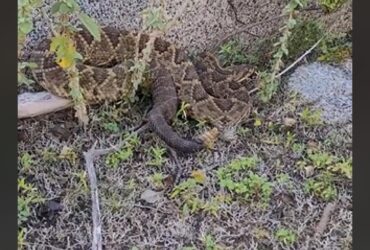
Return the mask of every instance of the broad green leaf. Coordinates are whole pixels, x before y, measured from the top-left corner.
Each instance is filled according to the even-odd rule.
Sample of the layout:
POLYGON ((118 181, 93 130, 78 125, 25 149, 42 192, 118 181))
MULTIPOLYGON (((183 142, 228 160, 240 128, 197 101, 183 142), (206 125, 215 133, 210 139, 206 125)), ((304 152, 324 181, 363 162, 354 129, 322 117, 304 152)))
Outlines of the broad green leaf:
POLYGON ((94 19, 83 13, 80 13, 79 16, 79 18, 82 23, 88 30, 93 36, 95 40, 100 41, 101 39, 101 34, 99 25, 96 23, 94 19))
POLYGON ((81 58, 81 55, 77 52, 73 42, 70 38, 64 35, 59 35, 57 36, 52 38, 51 42, 50 49, 51 52, 55 52, 57 57, 57 62, 61 67, 65 69, 71 67, 74 63, 76 58, 81 58))
POLYGON ((53 5, 51 9, 52 14, 57 14, 55 13, 64 14, 72 13, 78 11, 79 11, 80 8, 78 4, 73 0, 65 0, 63 1, 59 1, 54 4, 53 5))
POLYGON ((64 0, 64 1, 68 7, 70 7, 73 11, 78 10, 80 9, 78 4, 77 4, 75 0, 64 0))
POLYGON ((51 8, 51 13, 54 14, 60 11, 61 5, 64 3, 62 2, 57 2, 53 4, 51 8))
POLYGON ((27 34, 32 31, 33 27, 33 24, 31 20, 27 19, 24 20, 24 21, 19 24, 19 28, 22 33, 27 34))

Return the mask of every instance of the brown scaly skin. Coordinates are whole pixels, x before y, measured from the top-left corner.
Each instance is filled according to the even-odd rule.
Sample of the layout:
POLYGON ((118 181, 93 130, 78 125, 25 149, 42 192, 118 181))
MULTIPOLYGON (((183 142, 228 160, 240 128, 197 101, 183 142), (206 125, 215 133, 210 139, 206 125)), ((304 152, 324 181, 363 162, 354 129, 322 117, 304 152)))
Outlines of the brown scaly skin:
POLYGON ((175 86, 172 78, 165 68, 160 68, 153 74, 155 79, 151 87, 153 102, 153 106, 147 117, 147 121, 151 129, 171 148, 179 152, 186 154, 195 152, 201 150, 204 146, 201 141, 183 139, 173 130, 169 123, 176 114, 177 108, 179 103, 179 99, 177 95, 175 86))
MULTIPOLYGON (((153 108, 148 115, 148 121, 151 128, 171 147, 182 153, 189 153, 199 150, 204 147, 202 142, 195 140, 186 140, 177 135, 172 129, 169 124, 175 115, 180 100, 190 104, 190 115, 197 120, 206 121, 220 129, 235 125, 250 114, 251 106, 247 86, 257 79, 253 69, 243 66, 228 68, 222 68, 213 56, 205 53, 201 55, 195 63, 189 60, 184 50, 177 48, 172 44, 160 38, 155 38, 154 47, 150 55, 149 76, 146 80, 152 83, 153 108)), ((85 30, 78 32, 75 36, 77 50, 85 60, 76 64, 80 75, 80 85, 85 101, 91 104, 107 101, 112 102, 123 98, 129 95, 133 88, 131 78, 133 74, 129 70, 135 57, 141 58, 143 49, 147 46, 151 36, 144 34, 131 33, 105 26, 102 31, 101 42, 94 41, 92 36, 85 30)), ((54 56, 47 53, 50 41, 43 41, 33 54, 30 60, 37 64, 38 68, 33 70, 34 78, 47 90, 53 94, 65 98, 69 98, 68 76, 55 62, 54 56)))

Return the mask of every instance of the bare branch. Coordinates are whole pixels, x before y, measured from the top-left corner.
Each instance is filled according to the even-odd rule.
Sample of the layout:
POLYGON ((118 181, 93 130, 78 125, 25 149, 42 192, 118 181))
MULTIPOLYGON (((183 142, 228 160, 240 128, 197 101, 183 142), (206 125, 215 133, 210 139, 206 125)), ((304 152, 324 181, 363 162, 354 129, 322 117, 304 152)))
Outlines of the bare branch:
POLYGON ((281 76, 287 72, 292 68, 298 63, 302 60, 316 48, 324 38, 325 37, 321 37, 317 42, 296 60, 286 68, 277 75, 276 77, 280 77, 281 76))
POLYGON ((101 216, 99 202, 99 198, 98 191, 96 174, 94 164, 94 159, 99 156, 106 154, 115 149, 114 148, 102 149, 95 149, 97 143, 95 142, 91 149, 85 153, 84 151, 85 164, 88 175, 90 186, 91 193, 92 209, 93 230, 92 235, 93 235, 92 246, 91 250, 103 250, 102 245, 101 220, 101 216))
POLYGON ((336 207, 337 203, 338 202, 334 202, 327 204, 327 205, 324 210, 320 220, 316 227, 315 232, 315 234, 319 236, 322 235, 326 228, 330 218, 331 213, 333 212, 336 207))
POLYGON ((71 100, 66 99, 55 96, 48 92, 39 92, 37 93, 25 93, 18 95, 18 118, 23 119, 21 118, 26 118, 33 117, 65 109, 74 105, 71 100))

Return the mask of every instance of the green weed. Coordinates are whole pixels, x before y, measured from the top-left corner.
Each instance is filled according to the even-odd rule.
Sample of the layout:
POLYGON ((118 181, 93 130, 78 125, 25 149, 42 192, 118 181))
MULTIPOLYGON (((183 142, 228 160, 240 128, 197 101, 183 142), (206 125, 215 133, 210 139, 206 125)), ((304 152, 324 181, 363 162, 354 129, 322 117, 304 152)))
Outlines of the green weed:
POLYGON ((315 168, 320 169, 324 168, 326 166, 330 165, 334 160, 334 156, 333 156, 326 152, 322 152, 309 150, 308 153, 308 157, 310 161, 311 161, 315 168))
POLYGON ((147 164, 151 166, 157 166, 157 167, 161 166, 165 163, 166 159, 165 160, 164 156, 166 152, 166 149, 161 147, 156 146, 154 147, 150 147, 149 152, 151 159, 147 164))
POLYGON ((244 51, 243 52, 243 47, 240 41, 238 40, 231 40, 220 47, 220 49, 218 53, 221 61, 222 61, 224 66, 228 65, 239 64, 243 64, 247 62, 247 58, 244 51))
POLYGON ((224 167, 218 169, 217 174, 219 181, 220 186, 242 197, 246 200, 255 200, 260 201, 262 205, 268 203, 270 196, 272 192, 272 184, 264 177, 260 176, 256 174, 251 171, 256 167, 259 161, 257 157, 243 157, 243 158, 235 160, 230 163, 224 167))
POLYGON ((20 163, 24 170, 26 170, 30 168, 34 163, 34 157, 28 153, 26 152, 27 153, 23 153, 20 157, 20 163))
POLYGON ((334 173, 338 173, 344 176, 349 179, 352 179, 352 158, 348 158, 350 159, 343 159, 340 161, 333 164, 328 167, 328 170, 334 173))
POLYGON ((317 197, 327 201, 334 199, 337 195, 337 190, 334 184, 333 177, 331 173, 325 172, 317 176, 306 181, 304 186, 304 190, 308 193, 312 194, 317 197))
POLYGON ((347 0, 319 0, 319 3, 322 8, 328 12, 332 12, 340 8, 347 0))
POLYGON ((297 236, 295 232, 293 230, 285 228, 281 228, 276 231, 275 236, 278 241, 287 246, 291 246, 292 244, 296 242, 297 238, 297 236))
POLYGON ((164 184, 163 186, 163 181, 165 177, 164 176, 162 173, 154 173, 154 174, 149 177, 149 178, 151 182, 154 186, 154 187, 159 188, 163 188, 164 184))
POLYGON ((44 200, 33 185, 26 182, 24 178, 20 178, 19 180, 18 178, 18 226, 19 226, 28 219, 31 214, 31 206, 37 204, 44 202, 44 200))
POLYGON ((322 124, 321 115, 321 111, 319 110, 314 110, 307 107, 306 106, 300 114, 300 117, 303 123, 304 123, 309 126, 315 126, 320 125, 322 124))
POLYGON ((136 133, 131 133, 133 134, 126 133, 128 134, 124 134, 123 138, 124 144, 120 149, 107 155, 105 162, 107 165, 113 168, 117 168, 120 163, 127 161, 133 157, 133 153, 136 148, 140 143, 139 139, 136 133))

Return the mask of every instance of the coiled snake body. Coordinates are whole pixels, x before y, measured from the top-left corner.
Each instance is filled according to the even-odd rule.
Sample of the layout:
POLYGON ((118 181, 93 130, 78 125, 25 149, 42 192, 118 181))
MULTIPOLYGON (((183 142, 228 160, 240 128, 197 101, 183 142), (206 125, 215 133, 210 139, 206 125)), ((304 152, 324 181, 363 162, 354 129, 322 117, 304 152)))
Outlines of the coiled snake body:
MULTIPOLYGON (((180 152, 188 153, 200 150, 204 146, 202 141, 193 139, 189 140, 182 138, 168 125, 175 115, 180 101, 187 103, 190 107, 189 112, 192 117, 201 121, 206 121, 219 128, 235 125, 250 114, 251 104, 247 88, 256 78, 256 74, 252 68, 245 66, 237 66, 226 68, 221 67, 215 57, 207 53, 202 53, 196 60, 191 61, 184 50, 161 38, 154 38, 153 47, 150 53, 149 73, 145 79, 151 83, 151 91, 153 98, 153 107, 149 113, 147 119, 150 126, 170 147, 180 152)), ((134 59, 143 57, 143 51, 150 40, 150 35, 120 30, 110 27, 103 27, 100 41, 95 41, 88 31, 82 30, 76 33, 74 38, 77 50, 83 57, 83 61, 78 62, 76 66, 79 72, 81 91, 86 102, 93 104, 105 101, 112 102, 123 98, 131 93, 133 88, 131 67, 134 59)), ((37 64, 37 68, 32 71, 35 79, 45 89, 55 95, 65 98, 69 98, 69 79, 67 74, 55 61, 55 55, 49 53, 50 40, 43 40, 31 56, 31 61, 37 64)))

